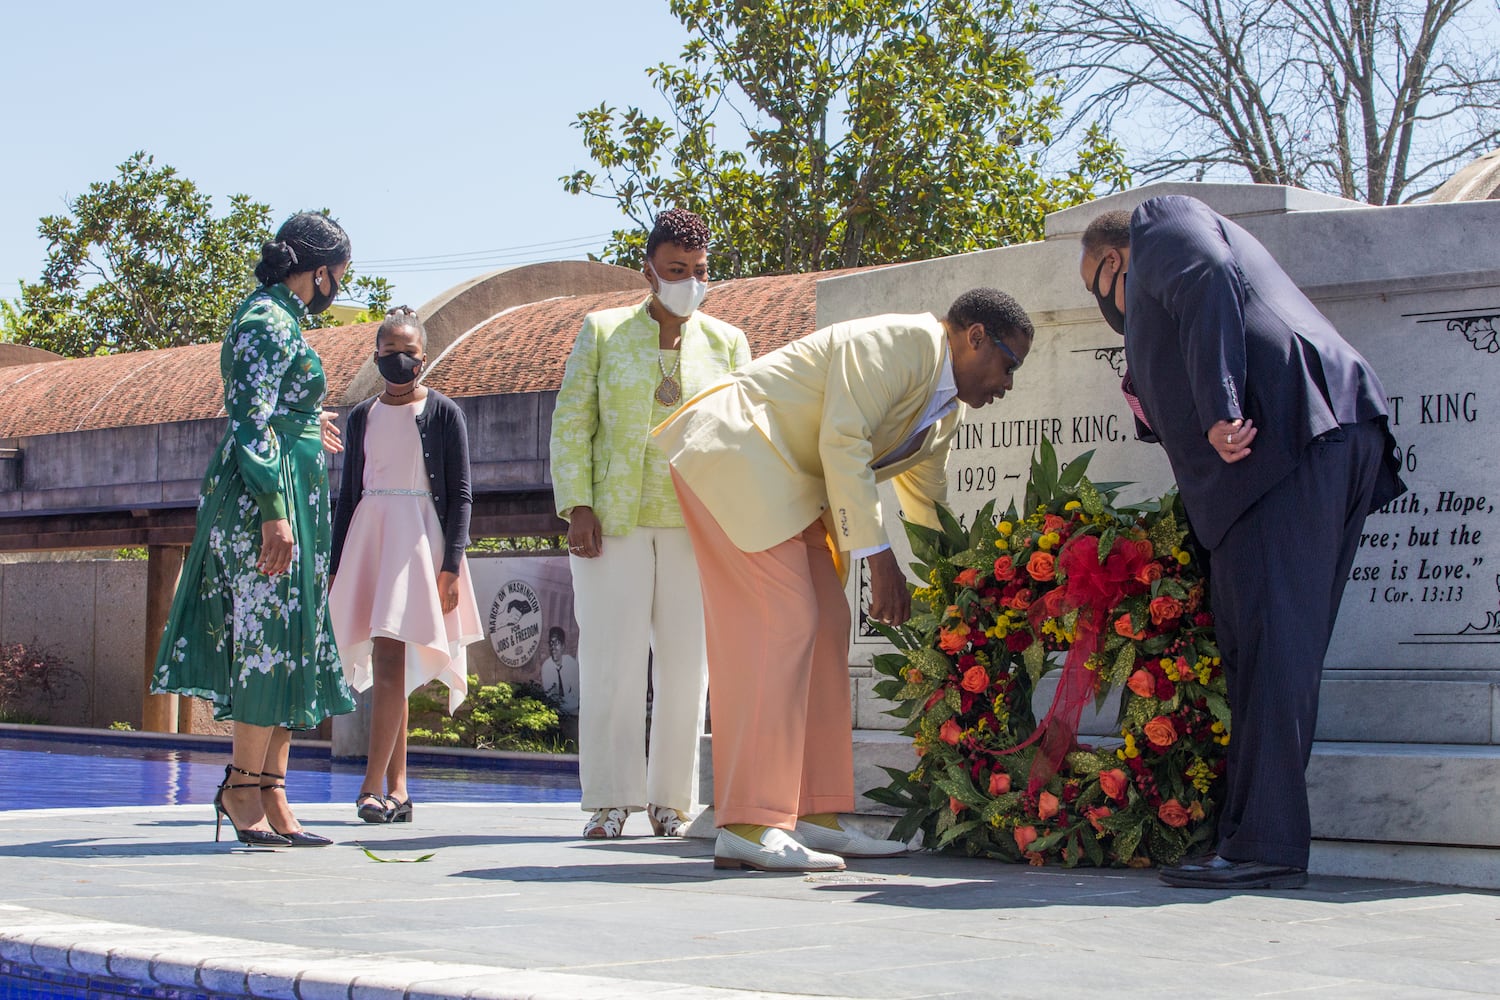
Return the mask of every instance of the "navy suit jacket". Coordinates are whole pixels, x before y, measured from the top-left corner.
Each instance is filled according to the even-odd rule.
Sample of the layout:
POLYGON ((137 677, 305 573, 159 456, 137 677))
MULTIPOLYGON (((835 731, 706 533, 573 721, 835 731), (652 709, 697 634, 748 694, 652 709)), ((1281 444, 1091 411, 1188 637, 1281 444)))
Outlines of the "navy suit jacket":
POLYGON ((1377 420, 1387 436, 1387 455, 1371 507, 1372 511, 1403 492, 1395 443, 1388 430, 1386 399, 1377 375, 1288 277, 1265 248, 1242 228, 1190 197, 1166 196, 1144 201, 1132 215, 1130 258, 1126 287, 1125 350, 1130 374, 1151 430, 1164 446, 1197 537, 1212 550, 1232 524, 1301 461, 1310 441, 1343 425, 1377 420), (1226 464, 1207 440, 1207 432, 1217 421, 1251 419, 1258 431, 1248 459, 1226 464))

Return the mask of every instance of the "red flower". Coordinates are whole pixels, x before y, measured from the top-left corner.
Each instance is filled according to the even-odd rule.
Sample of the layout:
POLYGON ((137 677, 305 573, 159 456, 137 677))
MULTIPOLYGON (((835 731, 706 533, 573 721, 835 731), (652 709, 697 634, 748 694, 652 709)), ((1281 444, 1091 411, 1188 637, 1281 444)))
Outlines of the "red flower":
POLYGON ((1049 553, 1039 551, 1032 554, 1027 565, 1027 572, 1035 581, 1044 582, 1053 580, 1056 575, 1056 558, 1049 553))
POLYGON ((1164 701, 1170 700, 1175 693, 1175 685, 1164 676, 1157 679, 1155 685, 1155 696, 1157 700, 1164 701))
POLYGON ((1011 555, 1006 554, 998 557, 994 565, 994 575, 997 580, 1008 581, 1015 579, 1016 572, 1011 555))
POLYGON ((1038 839, 1038 833, 1034 826, 1029 825, 1017 827, 1012 834, 1018 847, 1022 852, 1026 852, 1032 843, 1038 839))
POLYGON ((1201 628, 1211 627, 1214 623, 1213 615, 1208 612, 1199 612, 1194 617, 1194 625, 1201 628))
POLYGON ((1179 828, 1184 826, 1188 823, 1190 816, 1188 810, 1181 805, 1176 798, 1172 798, 1162 803, 1159 807, 1157 813, 1159 819, 1170 827, 1179 828))
POLYGON ((1132 631, 1131 624, 1131 616, 1127 614, 1117 619, 1114 626, 1116 633, 1124 637, 1137 641, 1144 639, 1146 635, 1144 631, 1132 631))
POLYGON ((1050 792, 1044 791, 1039 795, 1038 806, 1038 814, 1040 819, 1045 820, 1051 819, 1057 815, 1060 809, 1060 804, 1058 798, 1050 792))
POLYGON ((1022 653, 1033 643, 1033 637, 1025 631, 1013 631, 1006 636, 1005 643, 1008 651, 1014 653, 1022 653))
POLYGON ((989 686, 989 676, 984 666, 974 665, 964 674, 960 685, 964 690, 975 693, 983 692, 989 686))
POLYGON ((971 568, 966 568, 957 574, 954 581, 956 586, 971 589, 977 587, 980 577, 978 570, 971 568))
POLYGON ((1006 771, 997 771, 991 774, 988 787, 988 792, 991 797, 1007 793, 1011 790, 1011 777, 1006 771))
POLYGON ((1149 607, 1151 617, 1153 624, 1160 626, 1180 618, 1183 612, 1183 607, 1181 602, 1175 598, 1163 595, 1151 600, 1149 607))
POLYGON ((1152 746, 1158 749, 1164 750, 1172 746, 1177 740, 1179 735, 1171 719, 1165 716, 1157 716, 1146 723, 1143 729, 1144 734, 1152 746))
POLYGON ((961 736, 962 730, 958 723, 954 719, 949 719, 942 724, 939 731, 939 737, 943 742, 956 746, 961 736))
POLYGON ((1066 594, 1063 588, 1054 588, 1046 593, 1040 602, 1046 618, 1058 618, 1066 612, 1066 594))
POLYGON ((1141 583, 1147 585, 1161 578, 1164 573, 1160 564, 1153 561, 1142 567, 1135 575, 1135 579, 1141 583))
POLYGON ((1123 802, 1129 785, 1129 778, 1123 770, 1119 768, 1100 772, 1099 779, 1101 789, 1111 800, 1123 802))
POLYGON ((962 812, 967 807, 955 797, 950 796, 949 803, 949 808, 955 816, 962 812))
POLYGON ((1063 518, 1054 514, 1048 514, 1044 516, 1042 530, 1043 533, 1060 533, 1067 527, 1067 521, 1063 518))
POLYGON ((1128 689, 1140 697, 1153 697, 1155 689, 1155 680, 1149 672, 1143 669, 1138 669, 1132 673, 1127 682, 1128 689))
POLYGON ((1026 611, 1030 606, 1034 597, 1033 593, 1028 589, 1022 589, 1012 596, 1007 603, 1010 608, 1019 611, 1026 611))
POLYGON ((1084 814, 1091 824, 1096 833, 1103 833, 1104 831, 1100 822, 1104 818, 1111 816, 1113 811, 1110 808, 1102 806, 1097 806, 1086 809, 1084 814))

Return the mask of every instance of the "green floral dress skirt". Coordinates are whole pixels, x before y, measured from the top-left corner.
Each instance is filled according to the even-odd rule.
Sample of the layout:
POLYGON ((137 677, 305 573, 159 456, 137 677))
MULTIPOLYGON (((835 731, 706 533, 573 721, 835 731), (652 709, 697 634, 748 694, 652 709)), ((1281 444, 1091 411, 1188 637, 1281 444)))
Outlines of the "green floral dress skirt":
POLYGON ((229 426, 204 479, 193 544, 187 554, 155 667, 151 690, 199 696, 212 702, 216 718, 256 725, 305 729, 355 708, 333 640, 327 600, 331 539, 330 494, 319 421, 326 385, 321 363, 300 332, 301 304, 283 285, 257 290, 241 307, 220 355, 229 426), (288 572, 269 578, 257 568, 263 521, 287 518, 295 540, 288 572))

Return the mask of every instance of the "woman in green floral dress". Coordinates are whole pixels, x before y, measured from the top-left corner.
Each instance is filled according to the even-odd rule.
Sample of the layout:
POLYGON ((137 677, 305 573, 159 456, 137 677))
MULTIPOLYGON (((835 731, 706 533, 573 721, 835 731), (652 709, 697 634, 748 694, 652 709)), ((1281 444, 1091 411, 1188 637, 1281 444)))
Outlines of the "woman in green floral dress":
POLYGON ((155 668, 152 689, 206 698, 213 704, 216 718, 234 721, 232 759, 215 799, 216 819, 228 817, 242 843, 264 846, 320 846, 330 841, 302 830, 287 804, 284 787, 291 730, 313 728, 328 716, 355 710, 331 633, 327 599, 331 537, 330 496, 323 448, 339 450, 336 430, 321 411, 326 385, 320 360, 301 334, 304 312, 320 313, 330 305, 350 261, 350 242, 340 225, 319 213, 301 213, 288 220, 264 250, 255 274, 261 285, 239 308, 222 348, 220 361, 229 426, 204 478, 193 545, 186 558, 155 668))

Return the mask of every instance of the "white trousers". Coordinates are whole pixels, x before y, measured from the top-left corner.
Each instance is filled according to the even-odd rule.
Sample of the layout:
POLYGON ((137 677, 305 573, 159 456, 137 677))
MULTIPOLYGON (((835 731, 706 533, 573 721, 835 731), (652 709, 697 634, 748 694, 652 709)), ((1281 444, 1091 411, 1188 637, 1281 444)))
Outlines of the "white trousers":
POLYGON ((584 811, 614 806, 641 809, 650 804, 689 811, 697 800, 699 738, 703 729, 707 674, 703 608, 697 566, 686 529, 638 527, 625 536, 604 536, 601 555, 592 559, 570 556, 579 639, 579 767, 584 811), (652 701, 649 753, 646 741, 648 653, 650 657, 652 701))

